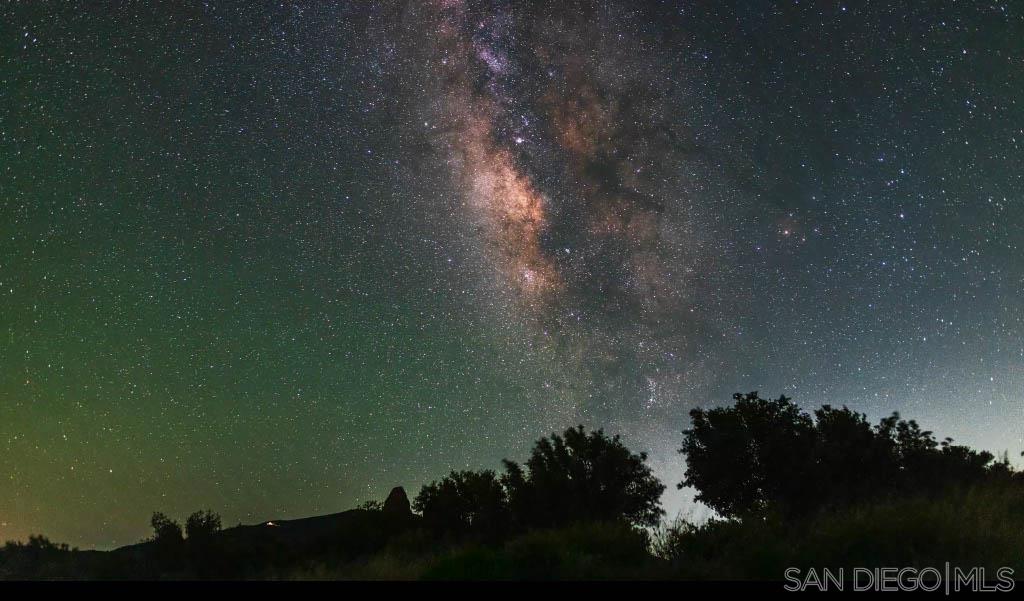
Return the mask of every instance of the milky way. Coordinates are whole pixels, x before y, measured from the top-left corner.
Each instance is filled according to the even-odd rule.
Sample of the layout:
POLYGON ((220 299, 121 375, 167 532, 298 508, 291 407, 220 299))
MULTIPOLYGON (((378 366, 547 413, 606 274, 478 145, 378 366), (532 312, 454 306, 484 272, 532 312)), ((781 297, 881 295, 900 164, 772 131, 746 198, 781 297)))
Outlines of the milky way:
POLYGON ((656 42, 637 33, 609 34, 636 17, 618 7, 543 7, 500 3, 438 2, 409 20, 433 33, 425 65, 433 84, 422 89, 436 111, 427 118, 444 132, 434 137, 435 147, 445 158, 465 204, 466 225, 477 232, 479 251, 488 255, 495 282, 485 282, 510 296, 515 311, 532 320, 538 329, 528 333, 556 346, 555 354, 574 390, 544 388, 550 403, 571 401, 578 420, 634 419, 679 390, 681 382, 700 373, 710 354, 693 352, 723 307, 711 307, 701 280, 720 267, 723 250, 714 246, 704 224, 727 184, 724 176, 708 166, 708 156, 674 110, 685 109, 687 89, 669 69, 649 69, 662 58, 651 54, 656 42))
POLYGON ((208 506, 231 524, 339 511, 403 485, 410 491, 452 469, 496 468, 503 457, 521 458, 537 437, 579 423, 620 433, 631 448, 645 450, 668 485, 668 512, 697 511, 674 487, 684 467, 676 450, 691 407, 727 403, 736 390, 789 395, 805 407, 846 404, 875 418, 895 410, 965 444, 1016 455, 1024 446, 1024 198, 1023 14, 1017 5, 965 3, 721 2, 396 0, 368 2, 128 4, 112 9, 73 2, 6 3, 0 13, 0 374, 0 540, 38 532, 82 546, 112 547, 141 539, 154 509, 179 517, 208 506))

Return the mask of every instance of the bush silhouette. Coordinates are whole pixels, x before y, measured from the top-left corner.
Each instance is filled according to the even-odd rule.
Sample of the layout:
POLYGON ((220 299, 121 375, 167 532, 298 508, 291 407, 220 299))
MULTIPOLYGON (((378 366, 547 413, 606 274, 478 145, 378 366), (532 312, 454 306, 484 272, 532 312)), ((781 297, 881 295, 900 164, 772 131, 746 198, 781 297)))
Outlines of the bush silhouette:
POLYGON ((982 567, 991 578, 1001 566, 1012 567, 1018 575, 1024 568, 1020 549, 1024 547, 1024 497, 1019 483, 1001 479, 964 488, 953 487, 938 494, 904 495, 887 499, 867 500, 848 507, 822 510, 819 514, 795 521, 781 519, 778 515, 746 520, 712 520, 703 524, 680 522, 669 528, 655 551, 670 563, 672 577, 688 579, 697 578, 777 580, 787 567, 799 567, 804 574, 809 568, 846 567, 880 568, 895 566, 941 566, 946 562, 967 569, 982 567))
POLYGON ((580 579, 593 580, 634 578, 647 579, 657 574, 656 560, 648 551, 649 540, 645 532, 619 521, 612 523, 581 523, 563 528, 530 531, 510 540, 503 545, 487 547, 473 546, 460 548, 431 566, 422 577, 427 580, 551 580, 580 579))

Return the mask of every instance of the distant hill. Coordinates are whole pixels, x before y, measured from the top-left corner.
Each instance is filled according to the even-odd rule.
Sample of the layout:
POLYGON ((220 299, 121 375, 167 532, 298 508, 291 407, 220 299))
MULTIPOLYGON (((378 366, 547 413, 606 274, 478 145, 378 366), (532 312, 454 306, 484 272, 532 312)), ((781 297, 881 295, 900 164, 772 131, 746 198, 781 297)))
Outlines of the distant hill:
MULTIPOLYGON (((213 536, 210 549, 200 561, 219 573, 239 575, 251 570, 264 570, 269 566, 290 564, 307 559, 335 558, 340 561, 349 561, 375 553, 386 546, 395 536, 417 528, 422 518, 412 513, 405 491, 400 487, 395 487, 381 509, 354 509, 332 514, 293 519, 273 519, 255 524, 235 526, 221 530, 213 536)), ((88 572, 99 573, 111 578, 134 577, 150 578, 156 565, 157 544, 149 540, 108 551, 78 551, 75 555, 88 572)))

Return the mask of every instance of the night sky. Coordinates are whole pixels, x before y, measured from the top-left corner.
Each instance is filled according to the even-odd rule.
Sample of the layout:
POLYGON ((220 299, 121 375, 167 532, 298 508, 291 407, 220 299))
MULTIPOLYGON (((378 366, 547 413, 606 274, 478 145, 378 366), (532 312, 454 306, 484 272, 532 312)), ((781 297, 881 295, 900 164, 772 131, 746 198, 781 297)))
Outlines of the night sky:
POLYGON ((5 2, 0 8, 0 540, 40 533, 78 546, 108 548, 141 540, 154 509, 179 517, 208 506, 231 524, 342 511, 402 484, 411 492, 452 469, 496 468, 501 457, 522 458, 535 438, 580 423, 621 434, 632 450, 646 450, 666 484, 669 515, 694 511, 688 491, 674 491, 685 465, 677 450, 692 407, 727 404, 736 390, 788 395, 805 407, 845 404, 876 419, 894 410, 962 443, 1016 456, 1024 447, 1024 8, 1020 2, 796 2, 384 0, 351 2, 5 2))

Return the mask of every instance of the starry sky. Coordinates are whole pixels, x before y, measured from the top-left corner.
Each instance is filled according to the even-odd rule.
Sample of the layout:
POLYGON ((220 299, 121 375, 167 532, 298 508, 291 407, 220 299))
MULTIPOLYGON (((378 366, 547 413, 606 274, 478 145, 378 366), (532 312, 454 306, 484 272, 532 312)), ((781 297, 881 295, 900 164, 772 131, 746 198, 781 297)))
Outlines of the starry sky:
MULTIPOLYGON (((355 2, 8 2, 0 6, 0 540, 40 533, 83 547, 109 548, 141 540, 154 509, 179 517, 209 506, 229 524, 341 511, 401 484, 411 491, 452 469, 496 468, 501 457, 522 458, 535 438, 577 423, 621 433, 631 449, 648 451, 659 476, 673 485, 685 469, 677 450, 690 408, 728 403, 736 390, 788 395, 805 407, 846 404, 874 419, 896 410, 959 442, 1016 456, 1024 443, 1024 5, 1014 2, 674 1, 367 0, 355 2)), ((692 493, 671 488, 664 499, 670 514, 693 512, 692 493)))

